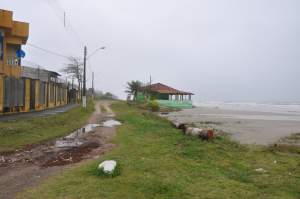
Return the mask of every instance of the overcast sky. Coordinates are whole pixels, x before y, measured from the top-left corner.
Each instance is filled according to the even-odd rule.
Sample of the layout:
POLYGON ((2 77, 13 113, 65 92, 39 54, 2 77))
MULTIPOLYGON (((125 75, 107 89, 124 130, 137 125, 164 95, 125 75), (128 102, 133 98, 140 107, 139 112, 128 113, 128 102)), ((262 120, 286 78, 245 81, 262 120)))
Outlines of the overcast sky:
MULTIPOLYGON (((95 83, 96 89, 112 92, 121 97, 125 96, 124 91, 127 80, 140 80, 146 82, 151 74, 155 82, 161 82, 176 88, 193 92, 195 101, 203 100, 262 101, 300 101, 300 0, 295 0, 83 0, 0 0, 0 8, 14 11, 15 20, 30 22, 30 36, 28 42, 64 55, 83 56, 83 45, 86 44, 89 52, 101 46, 107 46, 106 51, 100 51, 89 59, 88 74, 88 83, 90 86, 92 70, 96 73, 95 83), (60 6, 66 11, 68 21, 66 29, 64 28, 60 6)), ((67 61, 65 59, 47 54, 28 46, 24 48, 27 54, 26 60, 37 63, 47 69, 59 71, 67 61)))

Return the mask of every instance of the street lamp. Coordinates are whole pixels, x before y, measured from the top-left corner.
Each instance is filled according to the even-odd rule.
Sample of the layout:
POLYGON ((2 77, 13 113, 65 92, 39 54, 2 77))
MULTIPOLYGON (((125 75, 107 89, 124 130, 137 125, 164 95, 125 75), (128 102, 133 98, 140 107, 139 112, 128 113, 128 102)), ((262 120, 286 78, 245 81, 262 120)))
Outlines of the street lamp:
POLYGON ((84 69, 83 74, 84 72, 83 77, 83 91, 82 104, 83 108, 86 108, 87 106, 86 91, 86 61, 97 52, 100 50, 104 50, 107 48, 103 46, 103 47, 98 48, 92 52, 88 57, 87 54, 87 48, 85 45, 84 50, 84 69))

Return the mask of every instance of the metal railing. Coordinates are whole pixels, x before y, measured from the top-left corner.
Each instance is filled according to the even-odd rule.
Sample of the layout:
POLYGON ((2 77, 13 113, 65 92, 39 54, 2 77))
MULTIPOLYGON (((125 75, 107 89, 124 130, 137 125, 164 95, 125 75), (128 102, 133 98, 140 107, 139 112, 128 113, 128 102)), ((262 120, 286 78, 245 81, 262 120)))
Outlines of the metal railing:
POLYGON ((20 66, 20 59, 19 59, 16 57, 7 57, 7 64, 13 66, 20 66))

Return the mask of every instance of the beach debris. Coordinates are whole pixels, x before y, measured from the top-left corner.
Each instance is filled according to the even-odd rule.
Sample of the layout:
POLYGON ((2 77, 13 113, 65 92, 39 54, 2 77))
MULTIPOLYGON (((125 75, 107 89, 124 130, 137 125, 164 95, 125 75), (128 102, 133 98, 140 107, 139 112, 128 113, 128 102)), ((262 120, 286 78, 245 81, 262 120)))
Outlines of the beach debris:
POLYGON ((187 128, 187 125, 186 124, 175 121, 171 122, 171 123, 175 128, 180 129, 185 133, 187 128))
POLYGON ((201 131, 199 135, 200 138, 207 140, 212 139, 214 136, 214 131, 210 129, 202 131, 201 131))
POLYGON ((188 135, 197 136, 202 139, 208 140, 213 138, 214 136, 214 131, 209 129, 210 130, 205 130, 198 128, 191 127, 187 127, 185 133, 188 135))
POLYGON ((193 136, 200 136, 203 131, 203 129, 197 128, 193 128, 192 133, 193 136))
POLYGON ((99 164, 98 168, 100 172, 102 172, 106 174, 113 174, 117 165, 117 162, 114 160, 106 160, 99 164))
POLYGON ((266 170, 262 168, 257 168, 259 169, 255 169, 255 171, 262 173, 268 172, 266 170))
POLYGON ((190 135, 192 132, 193 128, 191 127, 187 127, 185 133, 185 134, 190 135))
POLYGON ((104 122, 103 123, 103 127, 113 127, 121 125, 121 122, 114 120, 108 120, 104 122))
POLYGON ((277 164, 277 160, 274 160, 273 163, 276 164, 277 164))

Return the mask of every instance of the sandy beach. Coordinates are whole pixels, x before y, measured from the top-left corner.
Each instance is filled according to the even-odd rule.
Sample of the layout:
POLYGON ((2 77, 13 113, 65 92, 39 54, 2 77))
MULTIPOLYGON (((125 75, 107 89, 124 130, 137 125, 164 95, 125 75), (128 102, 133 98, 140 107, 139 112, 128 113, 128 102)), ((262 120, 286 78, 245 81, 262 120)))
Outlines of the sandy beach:
POLYGON ((215 107, 198 107, 192 109, 184 110, 177 112, 170 113, 167 118, 172 121, 178 121, 184 123, 192 123, 199 127, 208 126, 221 130, 230 134, 233 139, 243 144, 252 144, 265 145, 272 144, 289 135, 300 132, 300 114, 293 112, 278 113, 270 112, 251 111, 239 110, 228 110, 215 107))

